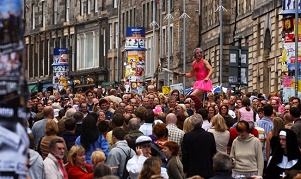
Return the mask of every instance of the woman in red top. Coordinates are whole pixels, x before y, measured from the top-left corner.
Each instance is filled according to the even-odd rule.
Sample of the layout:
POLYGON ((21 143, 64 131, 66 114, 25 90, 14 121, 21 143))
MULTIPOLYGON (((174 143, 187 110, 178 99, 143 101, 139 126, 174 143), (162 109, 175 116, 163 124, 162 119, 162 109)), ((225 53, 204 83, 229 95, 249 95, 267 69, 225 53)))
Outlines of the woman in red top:
POLYGON ((210 79, 209 79, 213 73, 213 69, 209 63, 208 61, 203 58, 202 57, 202 49, 200 48, 196 48, 193 52, 194 57, 195 59, 192 64, 192 68, 190 72, 185 74, 179 74, 181 75, 190 78, 195 76, 196 77, 196 81, 193 87, 194 90, 190 96, 190 97, 195 103, 196 110, 202 107, 203 107, 202 102, 204 93, 212 90, 212 84, 210 79))
POLYGON ((85 156, 85 149, 81 146, 73 146, 70 150, 68 156, 68 163, 66 167, 67 169, 69 179, 92 179, 94 174, 93 173, 92 166, 86 163, 85 156))

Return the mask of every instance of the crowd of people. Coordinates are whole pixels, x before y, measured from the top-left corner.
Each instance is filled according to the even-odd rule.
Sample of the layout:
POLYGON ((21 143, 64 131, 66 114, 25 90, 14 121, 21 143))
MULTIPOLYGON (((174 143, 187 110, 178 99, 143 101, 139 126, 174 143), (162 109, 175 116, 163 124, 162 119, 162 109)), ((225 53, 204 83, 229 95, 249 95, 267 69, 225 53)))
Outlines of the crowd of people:
POLYGON ((128 178, 132 179, 161 178, 179 179, 190 178, 264 178, 271 179, 296 177, 301 170, 301 161, 300 154, 301 140, 300 99, 296 97, 289 98, 289 104, 282 104, 281 99, 277 93, 272 93, 267 96, 256 91, 243 94, 234 93, 230 90, 223 94, 207 92, 203 100, 202 107, 196 107, 194 100, 181 94, 178 90, 173 90, 168 96, 156 91, 153 85, 149 85, 147 89, 143 94, 131 93, 124 93, 121 89, 110 88, 106 94, 97 88, 81 92, 73 92, 69 89, 53 93, 49 91, 33 93, 28 103, 30 114, 28 121, 28 130, 31 143, 29 151, 28 176, 33 179, 42 179, 67 178, 71 179, 88 178, 128 178))

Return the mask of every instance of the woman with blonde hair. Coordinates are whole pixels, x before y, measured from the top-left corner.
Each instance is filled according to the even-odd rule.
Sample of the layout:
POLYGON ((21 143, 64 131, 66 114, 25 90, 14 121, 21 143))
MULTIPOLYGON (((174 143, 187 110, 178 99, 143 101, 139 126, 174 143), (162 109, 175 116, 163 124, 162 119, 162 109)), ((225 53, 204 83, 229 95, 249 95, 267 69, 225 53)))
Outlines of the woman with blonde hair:
POLYGON ((183 130, 186 134, 187 133, 193 130, 194 129, 194 125, 193 127, 191 120, 191 117, 187 117, 183 124, 183 130))
POLYGON ((59 129, 57 124, 53 119, 49 119, 46 124, 45 129, 45 131, 46 135, 42 137, 39 141, 39 142, 37 146, 37 150, 42 156, 43 160, 45 159, 50 151, 49 150, 49 145, 50 143, 53 139, 58 138, 64 141, 65 149, 67 150, 66 144, 64 139, 63 138, 58 136, 57 134, 59 133, 59 129))
POLYGON ((179 104, 176 106, 177 116, 176 114, 177 118, 177 124, 176 124, 179 129, 183 130, 183 124, 186 118, 189 116, 187 112, 186 106, 183 104, 179 104))
POLYGON ((166 98, 164 94, 163 93, 159 93, 158 97, 159 99, 159 104, 160 104, 162 108, 164 108, 166 104, 166 98))
POLYGON ((221 115, 218 114, 213 117, 211 121, 212 123, 211 128, 207 131, 213 133, 215 140, 216 144, 216 148, 218 152, 227 152, 227 146, 230 136, 230 134, 228 130, 226 129, 228 129, 224 119, 221 115))
POLYGON ((279 117, 275 117, 273 120, 273 124, 274 126, 272 130, 272 131, 267 134, 266 145, 266 156, 268 160, 273 154, 277 145, 278 141, 278 136, 280 129, 286 128, 285 127, 285 125, 283 119, 279 117))
POLYGON ((85 149, 81 146, 73 146, 70 150, 68 154, 68 163, 66 167, 67 169, 69 179, 92 179, 93 177, 93 173, 92 166, 86 163, 85 157, 85 149))
POLYGON ((146 179, 150 178, 154 175, 160 175, 161 171, 161 168, 162 162, 159 158, 155 157, 152 157, 148 159, 143 163, 143 166, 141 172, 139 174, 138 179, 146 179))
POLYGON ((104 152, 103 151, 99 149, 99 150, 94 151, 91 156, 91 160, 93 167, 95 167, 99 164, 105 164, 106 157, 104 152))

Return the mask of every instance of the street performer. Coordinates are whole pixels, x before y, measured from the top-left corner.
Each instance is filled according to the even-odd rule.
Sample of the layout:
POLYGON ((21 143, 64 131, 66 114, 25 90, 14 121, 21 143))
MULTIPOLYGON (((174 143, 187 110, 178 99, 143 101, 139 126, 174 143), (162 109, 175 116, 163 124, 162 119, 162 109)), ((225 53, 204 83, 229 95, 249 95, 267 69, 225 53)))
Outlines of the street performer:
POLYGON ((202 104, 203 97, 205 92, 208 92, 212 90, 212 83, 210 79, 210 78, 213 73, 213 69, 209 63, 206 59, 202 58, 202 50, 201 48, 198 48, 194 49, 193 54, 195 59, 192 64, 192 68, 190 72, 185 74, 180 73, 180 76, 184 76, 188 78, 196 77, 196 81, 193 87, 193 91, 194 90, 190 96, 190 97, 195 103, 196 110, 197 109, 199 109, 204 106, 202 104))

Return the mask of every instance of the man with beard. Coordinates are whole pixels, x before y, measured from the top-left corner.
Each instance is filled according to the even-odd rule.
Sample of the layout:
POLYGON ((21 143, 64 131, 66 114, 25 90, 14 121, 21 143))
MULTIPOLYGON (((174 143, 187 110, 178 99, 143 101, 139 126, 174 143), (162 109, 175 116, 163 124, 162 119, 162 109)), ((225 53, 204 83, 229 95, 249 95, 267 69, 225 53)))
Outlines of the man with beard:
POLYGON ((64 166, 63 160, 66 148, 65 150, 65 148, 64 141, 60 139, 56 138, 51 141, 49 145, 49 150, 50 152, 43 162, 44 164, 45 179, 68 179, 68 175, 64 166))

